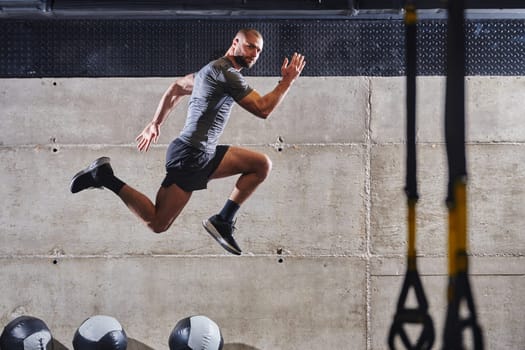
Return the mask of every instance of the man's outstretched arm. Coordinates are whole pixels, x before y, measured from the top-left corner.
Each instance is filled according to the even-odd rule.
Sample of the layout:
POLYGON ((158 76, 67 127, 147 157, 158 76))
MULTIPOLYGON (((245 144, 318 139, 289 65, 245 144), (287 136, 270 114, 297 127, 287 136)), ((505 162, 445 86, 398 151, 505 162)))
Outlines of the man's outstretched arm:
POLYGON ((260 118, 266 119, 271 114, 284 98, 295 80, 301 73, 306 63, 303 56, 295 52, 290 62, 285 57, 281 70, 282 77, 277 86, 270 92, 266 95, 262 96, 255 90, 238 102, 242 107, 260 118))
POLYGON ((142 132, 136 137, 137 147, 139 151, 147 152, 152 142, 156 143, 160 134, 160 127, 167 118, 172 110, 181 102, 183 97, 192 93, 194 80, 194 75, 193 73, 177 79, 170 85, 162 97, 159 103, 153 118, 146 126, 142 132))

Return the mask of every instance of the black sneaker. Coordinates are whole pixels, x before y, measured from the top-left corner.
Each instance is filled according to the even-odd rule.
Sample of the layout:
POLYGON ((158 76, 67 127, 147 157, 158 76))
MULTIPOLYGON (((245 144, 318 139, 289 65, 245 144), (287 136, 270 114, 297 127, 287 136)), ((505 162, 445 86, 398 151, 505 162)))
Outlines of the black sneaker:
POLYGON ((70 185, 70 189, 72 193, 76 193, 89 188, 101 188, 103 184, 100 184, 99 178, 101 174, 106 175, 112 175, 113 171, 110 164, 109 165, 110 159, 109 157, 100 157, 90 164, 86 169, 82 170, 75 175, 72 180, 70 185))
POLYGON ((242 252, 235 240, 233 236, 233 233, 235 229, 234 224, 235 223, 223 221, 218 215, 214 215, 208 219, 203 221, 203 225, 206 230, 224 249, 233 254, 237 255, 241 255, 242 252))

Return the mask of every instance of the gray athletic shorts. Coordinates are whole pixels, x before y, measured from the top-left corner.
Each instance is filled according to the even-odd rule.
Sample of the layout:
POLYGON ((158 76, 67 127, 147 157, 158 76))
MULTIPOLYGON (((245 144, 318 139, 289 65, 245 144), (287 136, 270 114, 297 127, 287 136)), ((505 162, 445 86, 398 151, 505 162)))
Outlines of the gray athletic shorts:
POLYGON ((175 184, 185 191, 190 192, 192 191, 206 189, 210 177, 217 168, 222 160, 229 146, 225 145, 221 145, 217 146, 215 153, 211 154, 205 152, 197 149, 192 146, 185 143, 178 138, 171 142, 167 150, 166 157, 166 176, 162 183, 162 187, 168 187, 173 184, 175 184))

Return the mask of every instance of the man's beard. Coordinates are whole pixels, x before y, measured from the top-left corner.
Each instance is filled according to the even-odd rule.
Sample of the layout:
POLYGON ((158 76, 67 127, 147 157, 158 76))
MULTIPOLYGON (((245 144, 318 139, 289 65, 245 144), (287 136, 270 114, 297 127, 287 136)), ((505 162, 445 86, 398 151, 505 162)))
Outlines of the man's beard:
POLYGON ((235 55, 234 58, 237 64, 244 68, 248 68, 248 69, 252 67, 254 63, 255 62, 251 62, 251 63, 246 60, 245 56, 239 56, 235 55))

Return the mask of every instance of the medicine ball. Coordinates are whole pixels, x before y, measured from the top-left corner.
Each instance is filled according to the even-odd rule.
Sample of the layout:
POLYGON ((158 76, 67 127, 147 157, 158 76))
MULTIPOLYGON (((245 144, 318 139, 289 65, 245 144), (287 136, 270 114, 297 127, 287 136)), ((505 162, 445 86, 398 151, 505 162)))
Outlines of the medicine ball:
POLYGON ((113 317, 101 315, 96 315, 85 320, 77 330, 74 336, 73 343, 74 350, 126 350, 128 341, 126 333, 120 323, 113 317))
POLYGON ((52 350, 53 346, 52 335, 46 324, 41 320, 37 318, 29 316, 20 316, 6 325, 0 337, 0 349, 7 350, 52 350))
POLYGON ((221 350, 223 346, 223 339, 219 328, 217 324, 206 316, 192 316, 182 319, 177 323, 169 337, 169 346, 170 350, 221 350))

